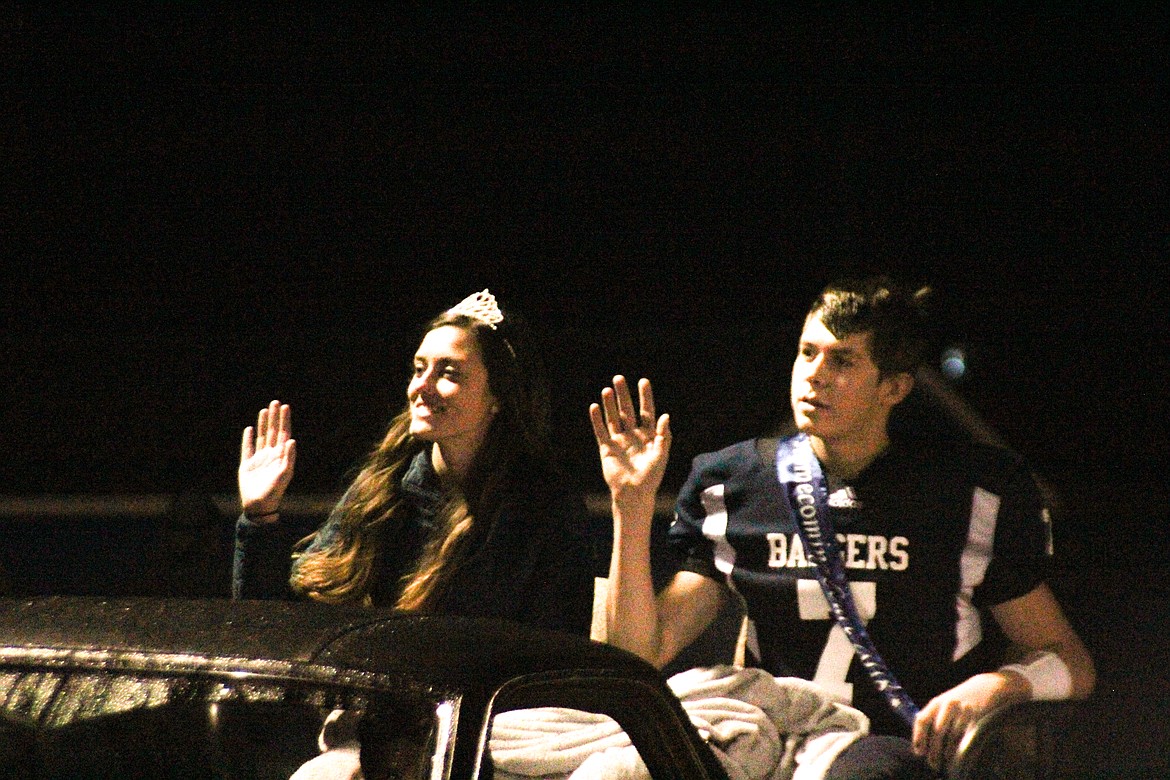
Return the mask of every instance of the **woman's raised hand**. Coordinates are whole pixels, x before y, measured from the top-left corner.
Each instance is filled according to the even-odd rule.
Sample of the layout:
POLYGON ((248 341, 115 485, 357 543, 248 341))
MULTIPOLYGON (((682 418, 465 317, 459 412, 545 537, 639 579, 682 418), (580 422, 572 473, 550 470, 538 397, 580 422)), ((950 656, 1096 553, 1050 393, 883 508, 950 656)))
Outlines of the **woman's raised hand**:
POLYGON ((293 475, 296 451, 295 440, 291 438, 291 411, 289 406, 274 400, 268 406, 260 411, 255 429, 250 426, 243 430, 238 478, 241 505, 247 517, 262 522, 274 521, 285 491, 293 475))
POLYGON ((640 413, 636 412, 626 379, 620 375, 613 378, 613 388, 603 388, 601 405, 591 404, 589 412, 595 437, 598 443, 603 475, 615 501, 653 501, 664 474, 668 458, 671 438, 668 414, 656 418, 652 388, 649 379, 641 379, 638 384, 640 413))

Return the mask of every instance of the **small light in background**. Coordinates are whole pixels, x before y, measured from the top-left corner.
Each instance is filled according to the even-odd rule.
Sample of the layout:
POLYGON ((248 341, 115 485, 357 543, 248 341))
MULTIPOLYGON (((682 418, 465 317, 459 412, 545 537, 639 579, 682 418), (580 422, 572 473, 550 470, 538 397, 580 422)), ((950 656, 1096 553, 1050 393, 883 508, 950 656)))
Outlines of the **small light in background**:
POLYGON ((940 364, 940 371, 949 381, 961 381, 967 373, 967 360, 965 351, 961 347, 953 346, 946 349, 942 354, 940 364))

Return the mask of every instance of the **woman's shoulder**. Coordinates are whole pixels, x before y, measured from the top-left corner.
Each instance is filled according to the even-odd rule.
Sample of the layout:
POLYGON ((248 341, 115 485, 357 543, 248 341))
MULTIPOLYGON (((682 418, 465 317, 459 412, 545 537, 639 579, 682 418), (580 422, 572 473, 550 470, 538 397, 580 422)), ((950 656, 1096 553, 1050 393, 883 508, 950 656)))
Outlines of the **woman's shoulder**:
POLYGON ((519 490, 555 490, 564 491, 568 490, 568 473, 560 462, 550 457, 541 457, 529 454, 515 455, 514 466, 509 470, 511 484, 519 490))
POLYGON ((585 513, 584 502, 579 490, 575 489, 569 474, 558 465, 543 459, 526 456, 518 459, 516 466, 511 472, 507 504, 510 510, 522 514, 545 515, 549 508, 556 507, 563 513, 578 517, 585 513))

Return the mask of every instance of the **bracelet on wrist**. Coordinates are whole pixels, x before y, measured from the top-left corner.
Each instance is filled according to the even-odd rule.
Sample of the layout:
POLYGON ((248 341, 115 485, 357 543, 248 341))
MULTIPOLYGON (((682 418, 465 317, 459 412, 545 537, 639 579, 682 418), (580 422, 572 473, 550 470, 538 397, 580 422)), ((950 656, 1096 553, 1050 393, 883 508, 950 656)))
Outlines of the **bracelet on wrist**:
POLYGON ((251 521, 280 514, 280 509, 257 514, 250 514, 246 512, 244 514, 247 519, 251 521))

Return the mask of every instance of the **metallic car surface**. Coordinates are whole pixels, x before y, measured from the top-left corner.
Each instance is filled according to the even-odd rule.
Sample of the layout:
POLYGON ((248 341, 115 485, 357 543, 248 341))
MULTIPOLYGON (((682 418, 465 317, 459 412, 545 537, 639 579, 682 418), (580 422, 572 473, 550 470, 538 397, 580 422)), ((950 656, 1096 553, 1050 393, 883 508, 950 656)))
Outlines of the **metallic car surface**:
MULTIPOLYGON (((142 719, 181 717, 187 725, 160 727, 160 750, 194 732, 210 732, 216 753, 232 748, 225 723, 243 708, 270 707, 272 721, 249 727, 269 731, 280 726, 277 704, 378 709, 443 706, 452 715, 432 777, 461 778, 491 775, 486 753, 490 716, 508 709, 539 706, 565 707, 609 715, 625 729, 654 778, 702 779, 727 777, 656 670, 627 653, 579 638, 486 620, 411 616, 306 603, 197 600, 51 597, 0 600, 0 713, 4 729, 1 776, 105 776, 109 765, 125 776, 140 767, 155 776, 162 765, 140 757, 108 760, 140 735, 142 719), (95 752, 92 761, 74 755, 86 749, 95 752)), ((165 770, 192 777, 256 776, 254 767, 239 771, 201 747, 195 756, 181 756, 165 770), (204 768, 185 763, 205 758, 214 765, 204 768)))

